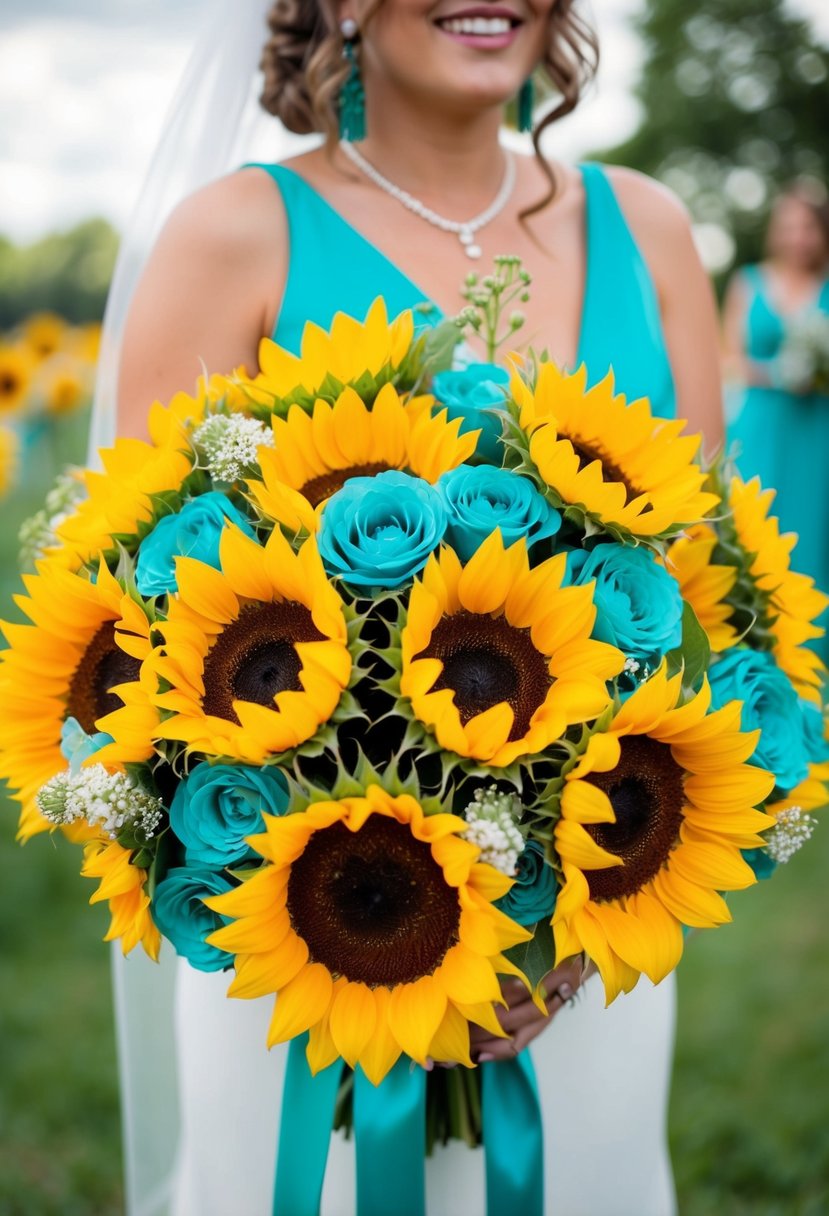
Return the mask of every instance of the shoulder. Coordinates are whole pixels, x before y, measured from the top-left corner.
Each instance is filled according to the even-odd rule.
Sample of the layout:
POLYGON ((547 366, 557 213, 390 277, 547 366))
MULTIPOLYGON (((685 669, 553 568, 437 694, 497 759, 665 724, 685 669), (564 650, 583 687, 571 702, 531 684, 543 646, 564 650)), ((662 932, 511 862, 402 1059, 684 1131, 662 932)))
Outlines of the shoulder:
POLYGON ((226 262, 231 259, 240 269, 279 246, 285 235, 284 215, 277 188, 271 177, 264 171, 252 167, 238 170, 203 187, 180 202, 166 223, 162 238, 168 252, 179 251, 183 257, 195 256, 226 262))
POLYGON ((687 208, 670 188, 650 177, 635 170, 619 166, 605 166, 604 170, 613 187, 620 205, 628 221, 638 237, 638 229, 648 233, 651 239, 675 239, 678 235, 691 236, 691 219, 687 208))

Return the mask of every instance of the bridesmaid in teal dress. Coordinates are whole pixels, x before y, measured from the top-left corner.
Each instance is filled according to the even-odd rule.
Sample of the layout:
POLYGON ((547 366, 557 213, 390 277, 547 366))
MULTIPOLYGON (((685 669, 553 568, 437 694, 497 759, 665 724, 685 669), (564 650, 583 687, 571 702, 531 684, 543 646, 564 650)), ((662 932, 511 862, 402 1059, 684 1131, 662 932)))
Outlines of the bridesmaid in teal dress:
MULTIPOLYGON (((759 476, 764 486, 777 489, 774 507, 783 531, 799 534, 794 565, 814 578, 820 589, 829 590, 829 394, 811 391, 794 392, 781 387, 781 351, 791 328, 815 312, 823 313, 829 326, 829 209, 824 196, 797 186, 781 195, 774 206, 767 239, 767 260, 741 268, 732 279, 726 300, 725 333, 728 361, 727 371, 740 386, 731 396, 727 434, 729 443, 738 445, 737 463, 742 477, 759 476)), ((826 638, 816 643, 825 661, 829 661, 829 645, 826 638)))

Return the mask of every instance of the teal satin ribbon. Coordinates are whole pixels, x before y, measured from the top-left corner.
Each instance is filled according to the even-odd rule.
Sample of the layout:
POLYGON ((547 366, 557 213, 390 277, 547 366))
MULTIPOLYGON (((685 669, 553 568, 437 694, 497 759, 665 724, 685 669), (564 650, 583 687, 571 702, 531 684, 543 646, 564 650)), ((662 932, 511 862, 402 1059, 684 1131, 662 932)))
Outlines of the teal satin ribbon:
MULTIPOLYGON (((373 1086, 358 1067, 354 1082, 354 1125, 357 1166, 356 1216, 426 1216, 425 1179, 425 1129, 426 1073, 402 1058, 378 1087, 373 1086)), ((488 1216, 518 1211, 524 1216, 544 1216, 543 1139, 540 1107, 534 1067, 526 1050, 513 1061, 482 1065, 482 1102, 488 1216)), ((318 1216, 341 1068, 339 1061, 313 1078, 305 1058, 306 1035, 290 1044, 283 1092, 273 1209, 273 1216, 318 1216)))

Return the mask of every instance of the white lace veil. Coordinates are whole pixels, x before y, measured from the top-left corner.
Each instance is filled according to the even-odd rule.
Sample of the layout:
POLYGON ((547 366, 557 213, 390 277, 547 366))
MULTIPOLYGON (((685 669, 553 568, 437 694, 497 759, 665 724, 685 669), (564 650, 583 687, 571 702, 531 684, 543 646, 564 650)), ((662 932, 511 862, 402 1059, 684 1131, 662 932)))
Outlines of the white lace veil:
MULTIPOLYGON (((89 446, 89 460, 95 463, 99 447, 111 445, 117 430, 117 385, 120 350, 131 299, 149 253, 166 218, 179 201, 194 190, 251 159, 279 160, 304 141, 292 136, 258 106, 258 62, 267 37, 266 16, 273 0, 213 0, 175 96, 133 213, 123 237, 107 304, 89 446)), ((125 960, 116 944, 112 956, 125 1160, 125 1216, 168 1216, 172 1190, 179 1130, 174 1012, 175 955, 165 942, 159 964, 154 964, 138 950, 125 960)))

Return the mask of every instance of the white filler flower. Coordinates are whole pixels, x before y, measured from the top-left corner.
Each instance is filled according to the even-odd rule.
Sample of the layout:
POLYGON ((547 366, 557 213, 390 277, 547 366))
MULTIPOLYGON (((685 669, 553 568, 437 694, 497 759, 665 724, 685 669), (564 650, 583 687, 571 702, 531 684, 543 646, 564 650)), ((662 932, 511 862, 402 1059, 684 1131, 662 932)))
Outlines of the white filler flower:
POLYGON ((468 825, 464 834, 467 839, 481 848, 480 861, 488 864, 511 877, 515 875, 518 859, 524 850, 524 839, 515 823, 520 810, 520 801, 515 795, 502 793, 494 785, 485 790, 479 787, 463 813, 468 825))
POLYGON ((773 860, 780 864, 787 862, 811 837, 817 822, 815 817, 796 806, 781 812, 777 817, 776 826, 769 831, 765 838, 767 851, 773 860))
POLYGON ((204 451, 210 474, 218 480, 231 483, 240 479, 246 471, 257 464, 258 449, 263 446, 274 447, 274 433, 261 421, 238 414, 215 414, 207 419, 194 433, 193 442, 204 451))
POLYGON ((150 794, 126 773, 109 773, 103 765, 98 764, 80 770, 75 776, 68 770, 58 774, 45 783, 36 796, 36 802, 43 815, 51 822, 59 826, 83 820, 114 839, 125 826, 137 828, 146 841, 152 837, 162 818, 162 803, 158 798, 150 794))

